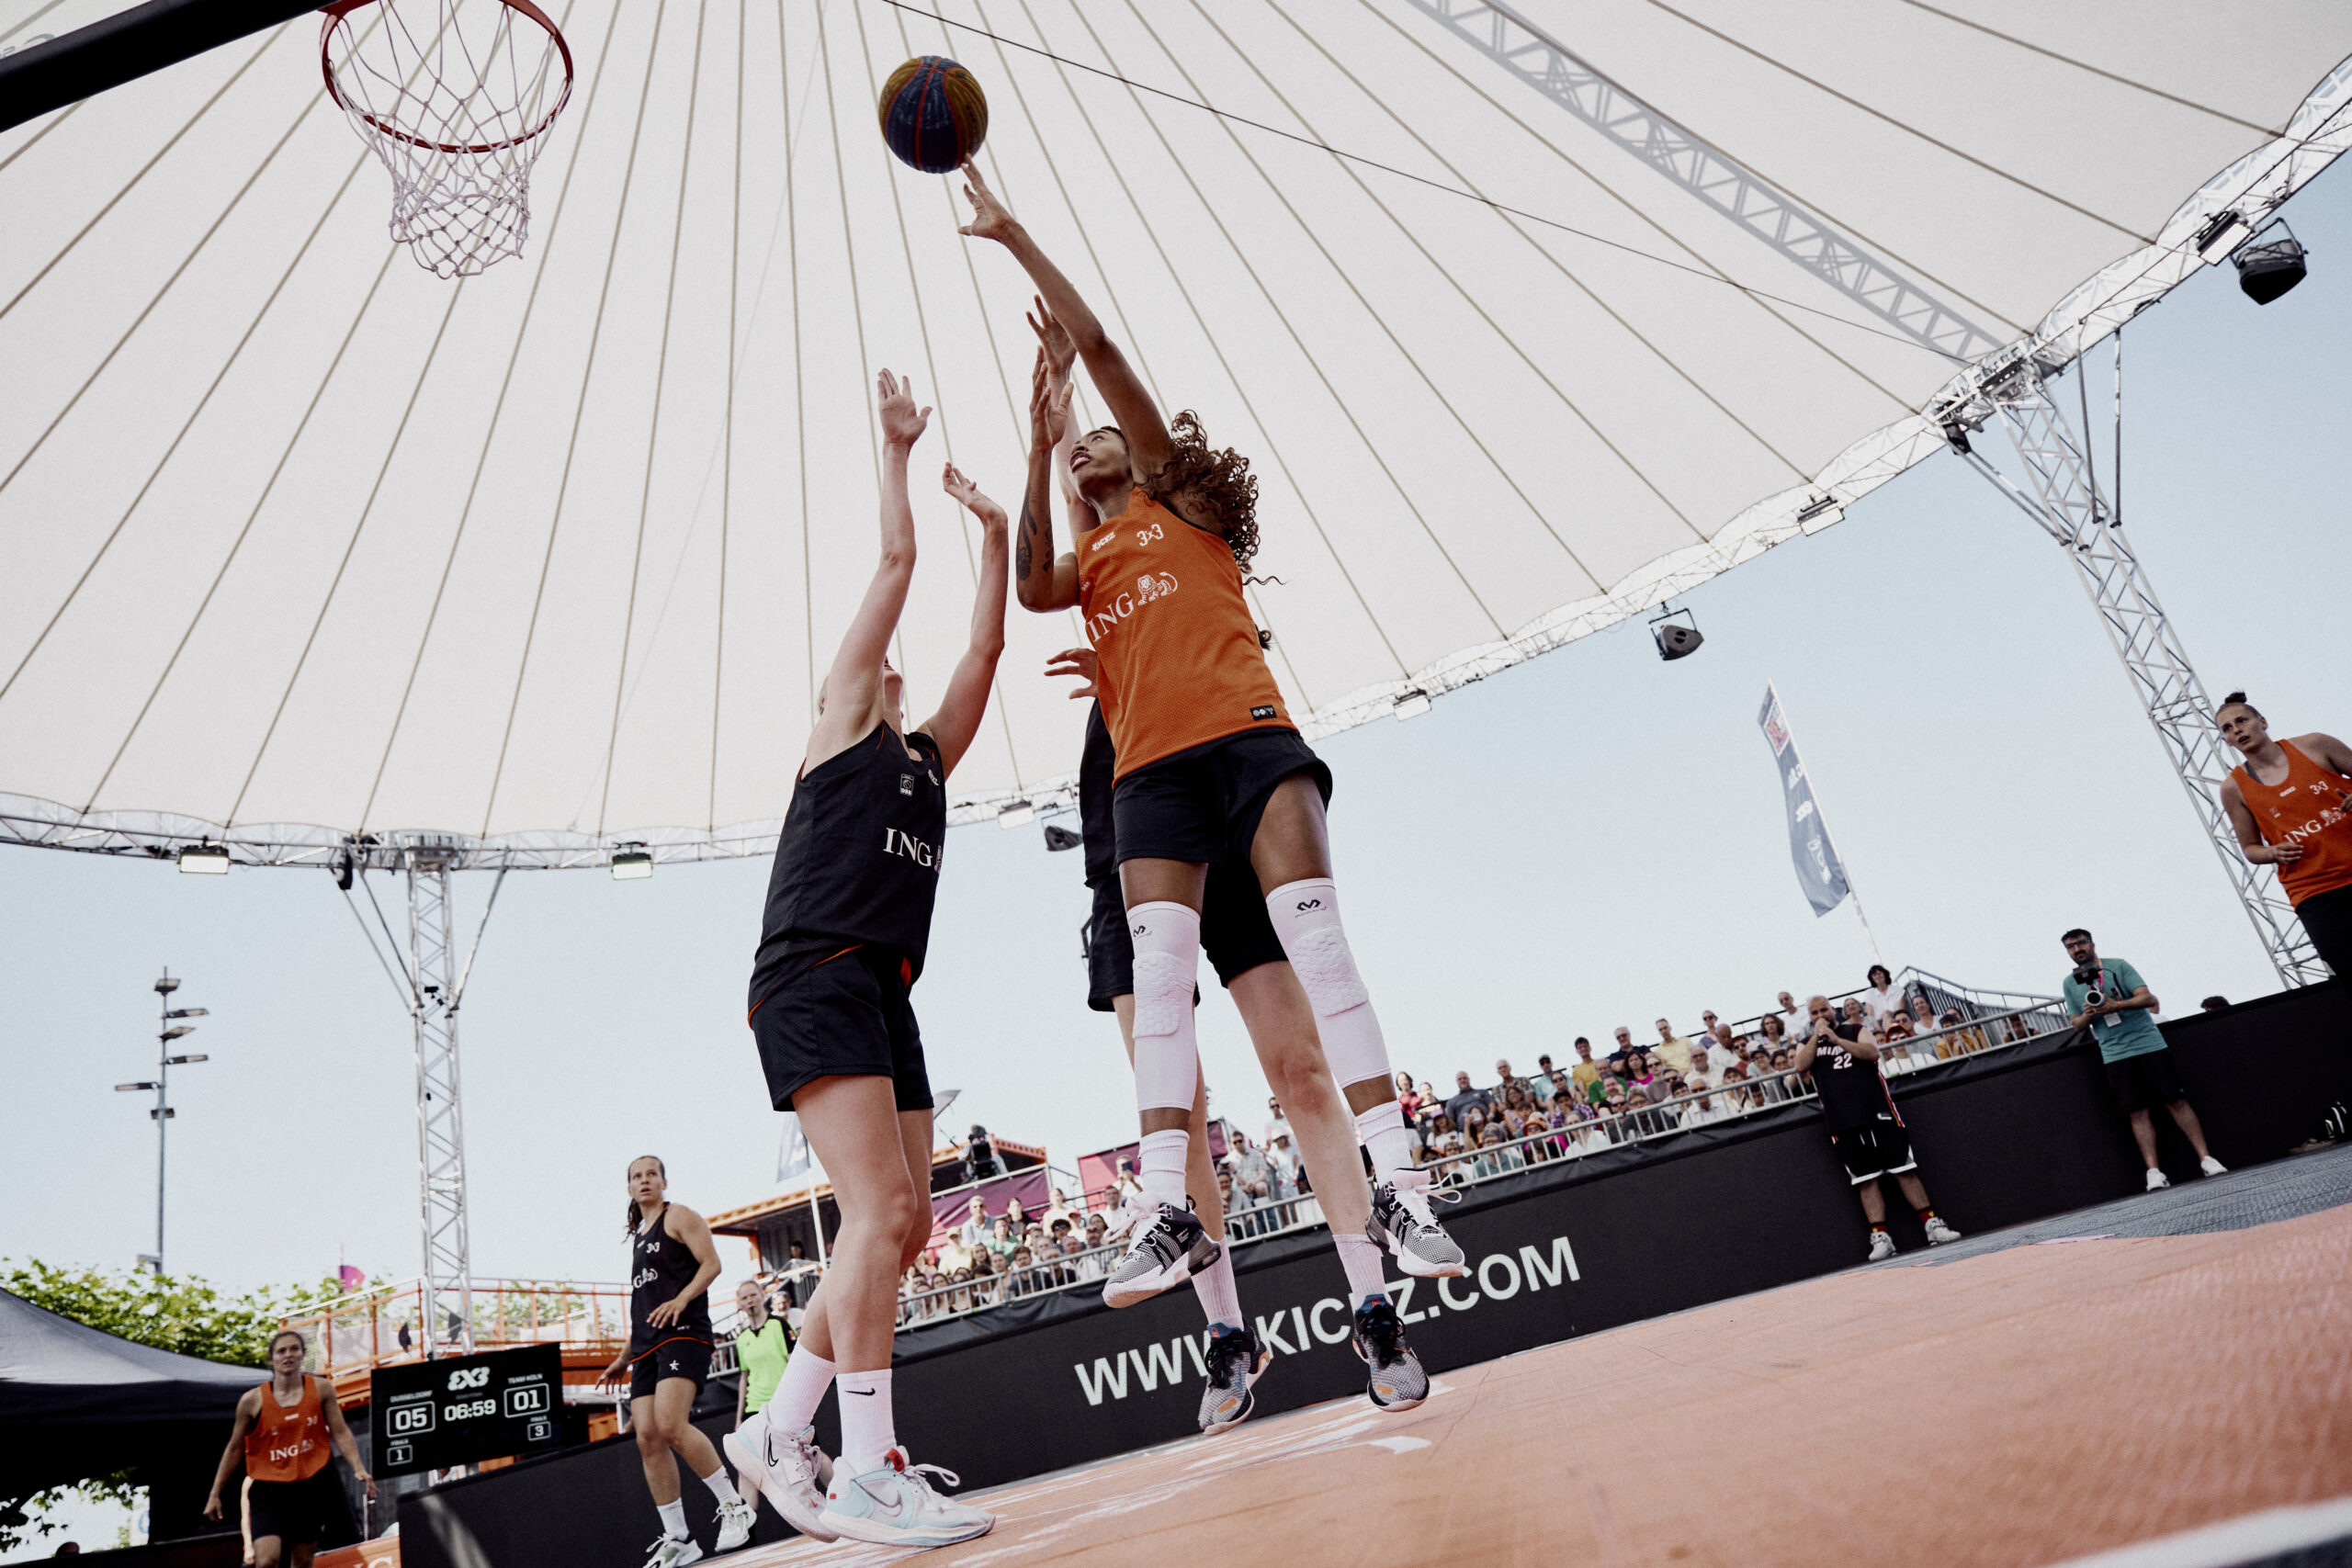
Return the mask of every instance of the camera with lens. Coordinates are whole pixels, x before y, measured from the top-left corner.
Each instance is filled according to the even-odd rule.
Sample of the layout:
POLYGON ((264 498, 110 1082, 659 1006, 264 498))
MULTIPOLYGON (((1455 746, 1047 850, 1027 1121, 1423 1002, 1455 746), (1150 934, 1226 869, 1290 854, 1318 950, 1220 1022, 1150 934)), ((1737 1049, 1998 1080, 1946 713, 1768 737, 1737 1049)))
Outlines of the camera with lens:
MULTIPOLYGON (((2072 976, 2076 982, 2086 987, 2096 987, 2100 976, 2102 965, 2094 961, 2078 964, 2073 972, 2072 976)), ((2098 997, 2095 996, 2090 999, 2097 1000, 2098 997)))

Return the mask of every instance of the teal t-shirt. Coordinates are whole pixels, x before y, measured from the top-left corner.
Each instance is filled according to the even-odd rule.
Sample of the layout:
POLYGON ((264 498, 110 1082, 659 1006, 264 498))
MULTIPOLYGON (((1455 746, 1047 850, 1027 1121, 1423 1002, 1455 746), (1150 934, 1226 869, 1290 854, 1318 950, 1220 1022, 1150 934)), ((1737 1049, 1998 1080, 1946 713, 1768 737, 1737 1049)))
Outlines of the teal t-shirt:
MULTIPOLYGON (((2091 1030, 2104 1063, 2110 1063, 2167 1048, 2151 1010, 2139 1009, 2092 1020, 2091 1030)), ((2099 988, 2106 998, 2127 998, 2146 983, 2129 962, 2112 958, 2101 958, 2099 988)), ((2092 987, 2069 974, 2062 989, 2069 1016, 2083 1011, 2092 987)))

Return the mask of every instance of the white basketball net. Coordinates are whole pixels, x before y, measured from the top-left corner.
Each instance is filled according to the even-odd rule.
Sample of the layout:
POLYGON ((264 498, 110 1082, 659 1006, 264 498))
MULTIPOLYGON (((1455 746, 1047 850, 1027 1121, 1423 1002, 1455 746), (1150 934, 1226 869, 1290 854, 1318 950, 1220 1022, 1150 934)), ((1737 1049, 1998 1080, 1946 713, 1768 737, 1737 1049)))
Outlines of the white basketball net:
POLYGON ((547 130, 567 103, 572 77, 570 53, 554 23, 529 0, 340 0, 326 8, 321 60, 330 93, 393 177, 394 201, 390 231, 423 266, 446 278, 474 274, 523 248, 528 229, 528 177, 547 130))

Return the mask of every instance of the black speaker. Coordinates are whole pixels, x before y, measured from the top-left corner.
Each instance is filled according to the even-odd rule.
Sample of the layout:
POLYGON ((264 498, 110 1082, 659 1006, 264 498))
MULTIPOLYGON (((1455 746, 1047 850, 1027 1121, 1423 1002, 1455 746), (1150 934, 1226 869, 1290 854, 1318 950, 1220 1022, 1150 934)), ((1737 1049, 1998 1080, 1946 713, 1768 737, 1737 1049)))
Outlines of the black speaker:
POLYGON ((2307 276, 2306 254, 2301 243, 2290 233, 2282 233, 2279 237, 2257 241, 2244 246, 2232 257, 2239 274, 2242 290, 2258 305, 2267 305, 2295 287, 2307 276))
POLYGON ((1081 836, 1054 823, 1049 822, 1044 825, 1043 831, 1046 847, 1050 852, 1060 852, 1080 847, 1082 843, 1081 836))
POLYGON ((1704 641, 1703 635, 1693 626, 1669 622, 1654 624, 1653 632, 1661 659, 1669 661, 1686 657, 1699 649, 1704 641))

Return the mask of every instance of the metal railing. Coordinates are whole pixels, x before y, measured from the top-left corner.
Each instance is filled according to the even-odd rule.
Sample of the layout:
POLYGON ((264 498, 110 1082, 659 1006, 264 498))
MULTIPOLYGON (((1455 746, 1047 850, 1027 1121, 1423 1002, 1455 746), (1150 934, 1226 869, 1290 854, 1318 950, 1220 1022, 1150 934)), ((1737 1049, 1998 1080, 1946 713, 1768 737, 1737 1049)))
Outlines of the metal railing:
POLYGON ((465 1353, 463 1326, 469 1327, 472 1348, 478 1351, 550 1343, 581 1356, 615 1353, 628 1338, 629 1290, 620 1283, 491 1280, 473 1280, 471 1325, 430 1319, 423 1280, 411 1280, 357 1291, 317 1311, 285 1318, 280 1326, 300 1331, 311 1341, 304 1370, 334 1379, 340 1391, 378 1367, 465 1353))

